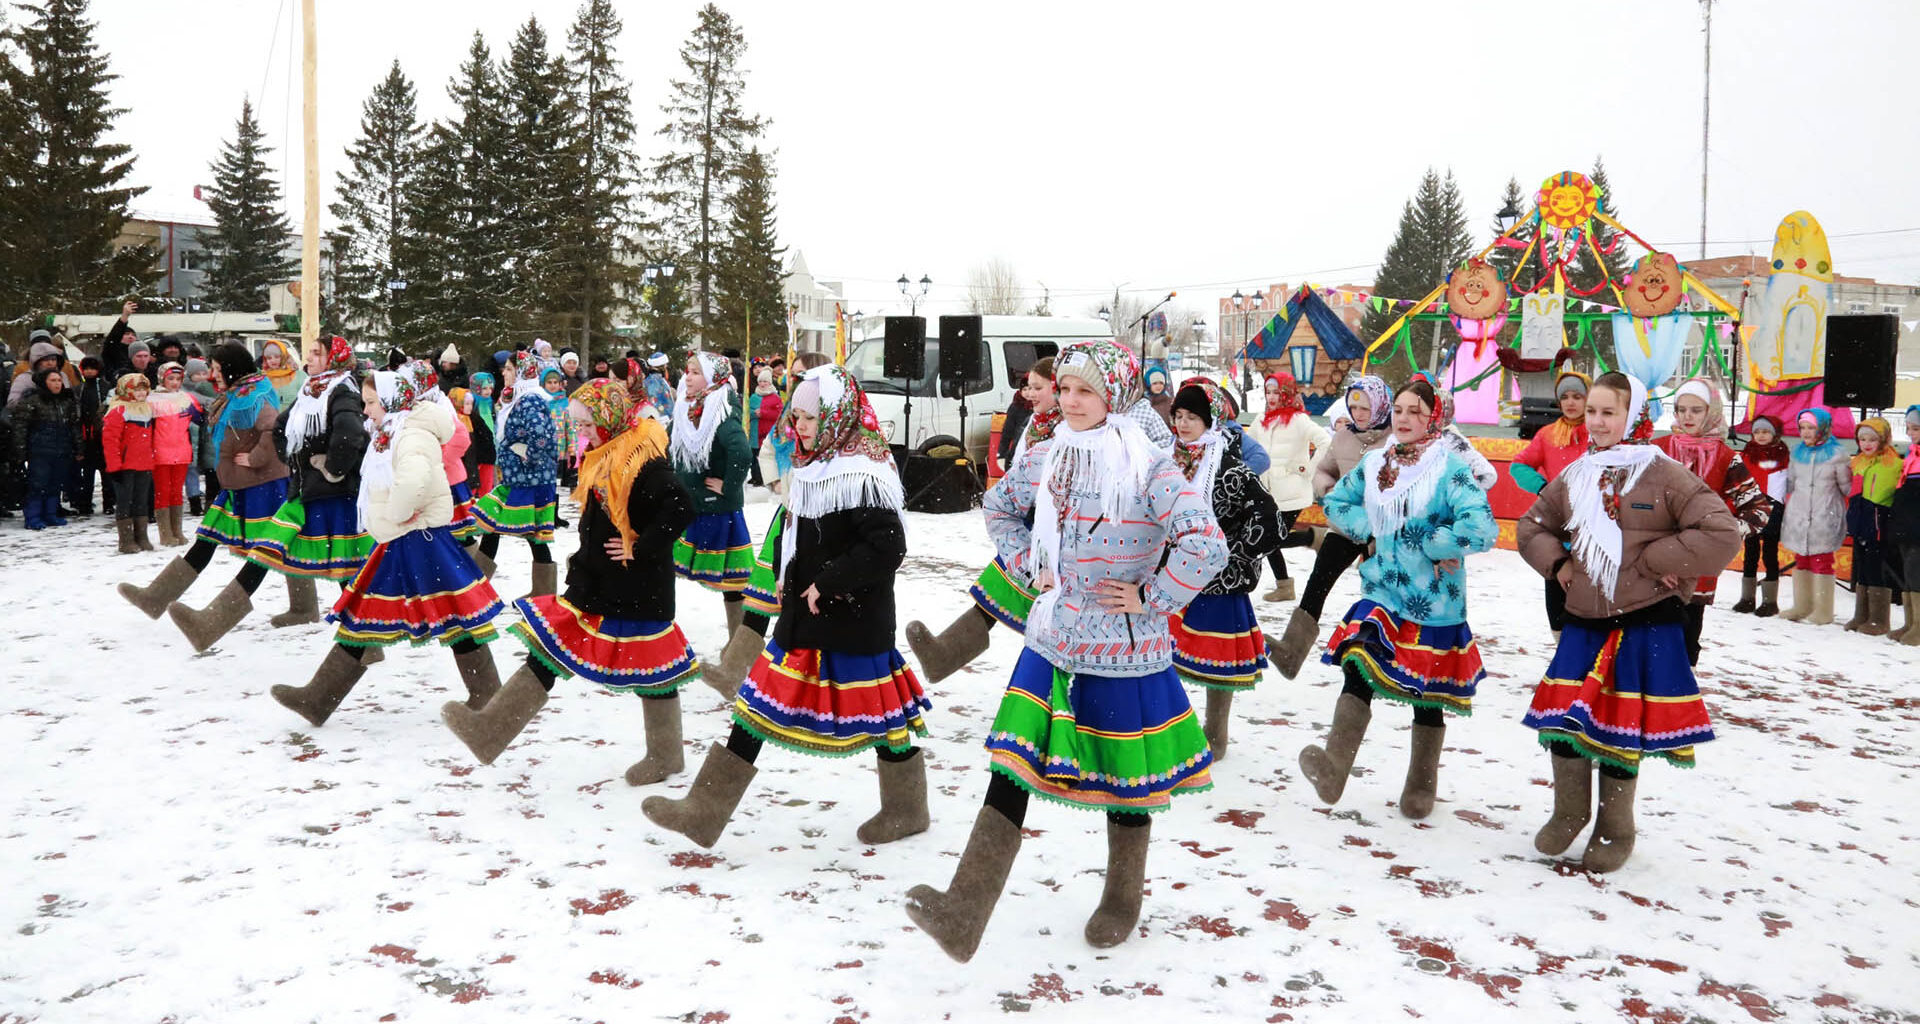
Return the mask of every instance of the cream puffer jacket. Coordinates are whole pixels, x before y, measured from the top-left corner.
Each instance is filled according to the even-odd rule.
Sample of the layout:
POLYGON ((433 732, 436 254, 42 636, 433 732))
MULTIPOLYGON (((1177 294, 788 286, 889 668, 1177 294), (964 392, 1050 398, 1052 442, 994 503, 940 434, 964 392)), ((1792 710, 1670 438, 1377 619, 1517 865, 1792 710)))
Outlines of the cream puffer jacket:
POLYGON ((1272 463, 1261 479, 1280 512, 1295 512, 1314 503, 1313 474, 1317 458, 1328 449, 1330 433, 1306 412, 1298 412, 1284 425, 1277 419, 1268 427, 1257 417, 1245 429, 1269 454, 1272 463))
POLYGON ((422 402, 412 409, 394 441, 393 460, 394 483, 390 489, 371 491, 366 528, 376 542, 385 544, 413 531, 447 526, 452 520, 453 504, 441 447, 455 436, 452 414, 438 403, 422 402))

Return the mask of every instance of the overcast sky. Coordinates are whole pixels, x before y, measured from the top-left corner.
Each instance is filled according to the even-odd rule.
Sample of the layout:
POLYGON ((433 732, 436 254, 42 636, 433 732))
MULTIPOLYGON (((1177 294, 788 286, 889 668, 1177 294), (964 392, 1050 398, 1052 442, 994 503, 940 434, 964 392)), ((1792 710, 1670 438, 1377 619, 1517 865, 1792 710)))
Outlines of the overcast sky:
MULTIPOLYGON (((1453 170, 1482 229, 1510 175, 1530 191, 1546 176, 1604 158, 1624 223, 1685 259, 1699 253, 1702 20, 1698 0, 1549 0, 1106 3, 986 0, 920 4, 734 0, 724 3, 749 41, 746 106, 772 118, 781 236, 821 278, 846 280, 849 302, 871 314, 898 300, 894 278, 932 275, 936 313, 962 298, 968 266, 997 255, 1010 261, 1036 296, 1043 281, 1059 314, 1091 312, 1116 286, 1144 295, 1179 289, 1181 302, 1211 312, 1216 296, 1273 282, 1369 283, 1405 201, 1427 165, 1453 170)), ((1920 284, 1920 85, 1913 68, 1920 4, 1907 0, 1722 0, 1714 8, 1710 255, 1768 251, 1773 227, 1791 210, 1810 209, 1830 233, 1838 272, 1920 284)), ((298 0, 95 0, 100 43, 113 59, 119 137, 137 147, 142 212, 205 217, 192 194, 249 95, 292 174, 296 224, 299 166, 298 0)), ((367 95, 396 56, 418 88, 424 117, 448 114, 445 86, 478 29, 502 57, 517 25, 536 12, 558 44, 577 5, 527 0, 320 0, 320 154, 328 197, 367 95)), ((626 28, 620 52, 643 130, 650 133, 700 4, 687 0, 618 3, 626 28)))

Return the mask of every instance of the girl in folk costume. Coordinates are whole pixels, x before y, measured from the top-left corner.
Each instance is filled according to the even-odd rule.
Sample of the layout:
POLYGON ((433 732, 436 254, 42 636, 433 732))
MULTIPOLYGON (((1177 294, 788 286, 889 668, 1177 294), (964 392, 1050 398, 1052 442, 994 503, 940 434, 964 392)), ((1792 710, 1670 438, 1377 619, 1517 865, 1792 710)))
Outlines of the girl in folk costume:
POLYGON ((281 412, 274 389, 244 346, 229 342, 213 353, 213 375, 226 388, 207 417, 212 422, 207 443, 218 448, 217 473, 222 489, 208 509, 186 554, 171 561, 147 588, 122 583, 117 591, 153 619, 165 611, 198 650, 204 650, 251 610, 251 595, 266 578, 267 568, 251 560, 206 608, 197 612, 176 601, 209 563, 221 545, 246 559, 273 535, 272 519, 287 500, 289 468, 279 455, 275 435, 281 412))
MULTIPOLYGON (((115 384, 102 427, 105 470, 112 485, 113 505, 121 555, 154 549, 147 535, 147 513, 151 505, 156 449, 154 434, 154 413, 149 399, 151 384, 143 374, 133 372, 121 376, 115 384)), ((16 430, 26 433, 28 415, 17 406, 16 430)), ((191 582, 194 574, 188 571, 179 581, 179 588, 168 601, 191 582)), ((147 614, 156 619, 164 603, 147 614)), ((54 512, 58 511, 57 492, 48 496, 54 499, 54 512)), ((128 594, 130 584, 120 584, 122 594, 128 594)))
POLYGON ((491 492, 496 481, 495 405, 494 396, 496 384, 493 374, 485 372, 472 373, 468 390, 471 407, 467 409, 472 439, 467 458, 469 465, 469 480, 472 492, 477 495, 484 495, 491 492))
POLYGON ((1834 588, 1834 554, 1844 541, 1852 475, 1849 457, 1832 433, 1830 413, 1821 407, 1804 410, 1796 420, 1801 444, 1794 449, 1787 471, 1781 542, 1795 554, 1793 607, 1782 615, 1784 619, 1824 626, 1833 622, 1834 588))
MULTIPOLYGON (((1588 392, 1592 379, 1566 365, 1561 368, 1555 381, 1556 399, 1562 415, 1558 420, 1538 430, 1528 444, 1509 466, 1509 473, 1515 485, 1527 492, 1537 494, 1588 451, 1590 440, 1585 421, 1588 392)), ((1565 594, 1555 579, 1549 577, 1544 582, 1546 608, 1549 625, 1557 640, 1565 620, 1565 594)))
POLYGON ((686 798, 649 797, 641 807, 651 821, 709 848, 719 838, 756 771, 754 763, 765 743, 816 756, 845 757, 873 748, 877 755, 882 807, 856 832, 861 842, 878 845, 924 831, 929 825, 924 754, 914 746, 914 735, 926 735, 922 714, 930 707, 918 681, 895 646, 894 578, 905 556, 902 486, 873 411, 857 381, 838 365, 810 370, 795 389, 785 416, 796 439, 795 466, 787 481, 789 524, 782 537, 779 574, 781 605, 772 635, 733 704, 733 728, 725 745, 713 744, 686 798))
POLYGON ((454 395, 430 386, 420 401, 434 401, 449 412, 453 420, 453 435, 442 447, 443 468, 450 484, 450 496, 454 504, 453 517, 448 527, 457 540, 472 553, 478 542, 479 528, 473 512, 473 496, 468 481, 467 456, 472 444, 471 420, 462 410, 462 403, 455 400, 454 395))
POLYGON ((451 649, 469 694, 469 706, 479 710, 499 688, 497 669, 485 645, 497 636, 492 621, 503 608, 493 589, 448 530, 453 508, 441 448, 451 438, 454 424, 446 405, 423 399, 430 386, 430 365, 419 362, 396 372, 377 372, 362 387, 362 399, 373 434, 363 459, 357 505, 361 524, 377 543, 361 569, 348 584, 327 618, 336 625, 334 644, 306 687, 274 685, 271 697, 318 727, 324 724, 365 673, 368 651, 407 642, 419 646, 435 640, 451 649))
POLYGON ((1499 534, 1490 506, 1469 465, 1443 437, 1451 407, 1422 376, 1400 389, 1392 405, 1393 444, 1370 452, 1321 501, 1330 525, 1355 542, 1372 542, 1376 552, 1361 564, 1362 595, 1330 639, 1323 661, 1342 667, 1345 681, 1325 747, 1308 746, 1299 757, 1301 768, 1321 799, 1330 804, 1339 801, 1370 717, 1375 693, 1413 706, 1412 753, 1399 805, 1403 815, 1420 820, 1430 813, 1436 794, 1438 764, 1445 736, 1444 712, 1469 716, 1478 681, 1484 677, 1479 649, 1466 622, 1464 556, 1491 549, 1499 534))
POLYGON ((262 343, 258 365, 275 394, 278 408, 282 410, 289 409, 297 398, 300 388, 308 379, 300 360, 294 359, 290 345, 275 337, 262 343))
POLYGON ((317 349, 308 357, 309 376, 276 428, 290 466, 291 495, 275 514, 250 560, 286 575, 292 608, 271 620, 276 627, 320 621, 315 580, 332 580, 344 586, 359 570, 373 546, 373 538, 361 527, 356 505, 360 487, 360 465, 369 440, 354 352, 345 339, 336 335, 325 349, 317 349))
MULTIPOLYGON (((1341 406, 1331 411, 1334 426, 1329 443, 1316 464, 1312 487, 1316 500, 1320 500, 1359 465, 1365 454, 1390 440, 1393 393, 1383 379, 1368 374, 1357 379, 1343 397, 1341 406)), ((1268 654, 1275 668, 1286 678, 1294 679, 1314 646, 1325 601, 1334 583, 1364 552, 1365 545, 1352 540, 1333 528, 1321 535, 1307 586, 1289 619, 1282 638, 1267 637, 1268 654)))
POLYGON ((1083 934, 1091 945, 1114 947, 1132 934, 1141 909, 1151 812, 1165 811, 1174 795, 1210 789, 1211 753, 1174 670, 1168 617, 1197 597, 1226 564, 1230 553, 1205 499, 1123 411, 1133 407, 1140 393, 1138 362, 1128 350, 1111 341, 1076 343, 1059 353, 1054 367, 1063 417, 1052 438, 1029 449, 985 499, 988 529, 1010 574, 1040 593, 1029 618, 1024 647, 987 739, 992 768, 984 804, 947 890, 918 885, 908 892, 907 914, 952 957, 964 962, 973 956, 1018 852, 1029 795, 1107 814, 1108 858, 1104 893, 1083 934))
POLYGON ((1896 582, 1904 593, 1905 625, 1889 634, 1891 639, 1908 646, 1920 646, 1920 405, 1912 405, 1905 412, 1904 423, 1909 445, 1888 517, 1888 562, 1896 582))
MULTIPOLYGON (((560 367, 551 365, 542 370, 541 378, 542 388, 546 395, 549 412, 553 419, 558 454, 557 475, 562 486, 570 486, 573 481, 579 453, 577 446, 580 439, 576 433, 571 415, 567 388, 571 378, 560 367)), ((569 525, 558 521, 559 526, 569 525)))
POLYGON ((1229 545, 1229 558, 1223 569, 1187 607, 1170 615, 1169 625, 1175 644, 1172 662, 1180 676, 1205 688, 1207 696, 1204 730, 1214 762, 1223 761, 1227 747, 1231 704, 1235 693, 1253 689, 1267 664, 1265 641, 1254 615, 1249 595, 1259 580, 1262 556, 1277 548, 1283 533, 1275 503, 1238 454, 1238 435, 1223 432, 1218 425, 1228 417, 1229 403, 1222 389, 1208 379, 1196 378, 1185 382, 1174 397, 1173 414, 1176 441, 1172 458, 1195 491, 1206 501, 1229 545))
POLYGON ((186 482, 193 460, 193 432, 196 423, 204 421, 204 413, 196 397, 184 389, 185 369, 180 363, 170 362, 159 369, 160 386, 148 399, 155 412, 154 520, 164 546, 184 546, 187 542, 183 532, 182 521, 186 503, 186 482))
POLYGON ((1791 452, 1782 440, 1779 422, 1766 414, 1753 417, 1750 425, 1751 437, 1740 453, 1741 462, 1756 486, 1766 497, 1767 519, 1760 530, 1749 533, 1744 542, 1744 550, 1741 600, 1733 607, 1733 611, 1767 617, 1778 614, 1779 549, 1784 517, 1784 498, 1791 452), (1763 559, 1767 574, 1759 586, 1760 602, 1756 605, 1756 573, 1763 559))
POLYGON ((571 416, 591 447, 583 460, 574 497, 580 508, 580 547, 570 559, 565 593, 522 598, 514 603, 523 620, 508 630, 528 648, 526 662, 481 711, 455 701, 444 706, 442 718, 482 763, 491 764, 547 702, 556 678, 577 676, 616 692, 641 696, 647 753, 625 773, 632 786, 655 783, 684 768, 679 691, 699 670, 682 631, 674 624, 675 588, 670 553, 675 541, 693 517, 692 500, 668 464, 666 429, 644 413, 622 382, 609 378, 595 378, 573 392, 571 416))
MULTIPOLYGON (((1724 415, 1723 400, 1717 388, 1710 382, 1696 377, 1681 384, 1674 396, 1674 432, 1655 441, 1654 446, 1696 475, 1725 500, 1729 508, 1748 530, 1757 533, 1765 524, 1769 512, 1767 499, 1725 441, 1728 430, 1724 415)), ((1717 566, 1697 580, 1693 595, 1686 605, 1686 647, 1690 666, 1698 664, 1705 609, 1713 603, 1717 588, 1717 579, 1724 566, 1717 566)))
POLYGON ((1847 531, 1853 542, 1853 579, 1856 595, 1854 615, 1844 628, 1874 636, 1885 635, 1890 628, 1892 592, 1889 586, 1886 559, 1889 553, 1886 541, 1891 505, 1903 475, 1902 461, 1892 446, 1891 429, 1885 418, 1875 417, 1861 421, 1855 432, 1860 452, 1850 460, 1851 488, 1846 517, 1847 531))
POLYGON ((713 353, 695 352, 688 357, 675 401, 669 453, 676 472, 694 500, 696 516, 674 548, 673 557, 677 573, 723 595, 728 637, 732 637, 744 619, 744 591, 753 571, 753 548, 742 510, 752 454, 732 400, 734 393, 731 360, 713 353))
MULTIPOLYGON (((726 700, 732 703, 747 675, 764 648, 764 639, 771 622, 780 610, 778 575, 784 530, 789 521, 784 480, 789 473, 795 444, 791 417, 782 417, 773 427, 767 445, 787 452, 777 460, 769 483, 781 497, 753 563, 752 572, 744 592, 742 623, 734 629, 719 659, 702 664, 702 679, 726 700)), ((796 353, 791 379, 793 388, 797 388, 805 372, 828 363, 830 358, 820 353, 796 353)), ((792 403, 791 390, 782 403, 783 410, 792 403)))
MULTIPOLYGON (((989 632, 997 620, 1022 635, 1036 595, 1029 586, 1016 581, 998 556, 980 574, 969 590, 974 603, 936 637, 920 620, 908 623, 905 633, 930 683, 937 683, 983 654, 989 646, 989 632)), ((1051 438, 1062 416, 1055 391, 1053 358, 1039 360, 1030 371, 1021 393, 1032 411, 1015 445, 1009 468, 1034 446, 1051 438)))
POLYGON ((1289 536, 1299 512, 1313 503, 1312 476, 1317 457, 1326 451, 1333 436, 1306 412, 1297 383, 1291 373, 1271 373, 1265 381, 1265 408, 1260 420, 1247 430, 1267 451, 1272 462, 1260 480, 1278 507, 1287 541, 1266 556, 1275 576, 1275 587, 1262 598, 1267 601, 1283 601, 1295 598, 1295 583, 1289 576, 1282 549, 1311 543, 1310 533, 1289 536))
POLYGON ((1538 573, 1557 577, 1567 592, 1567 618, 1558 647, 1524 719, 1552 756, 1554 814, 1535 837, 1535 849, 1552 856, 1565 851, 1593 815, 1593 762, 1600 763, 1598 819, 1581 861, 1587 870, 1605 872, 1620 868, 1632 851, 1635 834, 1632 811, 1638 770, 1644 759, 1658 756, 1684 768, 1694 764, 1694 746, 1714 738, 1691 668, 1683 662, 1685 603, 1701 574, 1722 569, 1739 547, 1742 529, 1719 494, 1644 439, 1652 432, 1644 385, 1622 374, 1609 372, 1593 384, 1587 420, 1594 449, 1547 487, 1516 529, 1519 552, 1538 573))
POLYGON ((498 415, 500 424, 497 451, 499 484, 473 504, 473 514, 484 534, 473 559, 487 577, 492 575, 502 535, 521 536, 528 542, 533 558, 531 596, 554 594, 558 578, 551 551, 557 515, 557 473, 559 456, 550 407, 540 381, 540 361, 534 354, 520 353, 511 363, 514 377, 508 403, 498 415))

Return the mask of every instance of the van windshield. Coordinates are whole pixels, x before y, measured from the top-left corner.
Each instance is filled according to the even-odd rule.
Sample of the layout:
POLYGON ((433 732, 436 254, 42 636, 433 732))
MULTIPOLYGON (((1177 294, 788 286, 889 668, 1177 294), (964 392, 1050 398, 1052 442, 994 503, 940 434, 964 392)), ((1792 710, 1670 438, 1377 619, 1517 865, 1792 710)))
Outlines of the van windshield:
MULTIPOLYGON (((900 378, 884 377, 884 337, 875 336, 858 342, 849 353, 846 368, 869 394, 903 394, 900 378)), ((937 339, 930 338, 926 341, 922 376, 912 383, 912 394, 917 395, 934 395, 934 378, 937 370, 939 346, 937 339)))

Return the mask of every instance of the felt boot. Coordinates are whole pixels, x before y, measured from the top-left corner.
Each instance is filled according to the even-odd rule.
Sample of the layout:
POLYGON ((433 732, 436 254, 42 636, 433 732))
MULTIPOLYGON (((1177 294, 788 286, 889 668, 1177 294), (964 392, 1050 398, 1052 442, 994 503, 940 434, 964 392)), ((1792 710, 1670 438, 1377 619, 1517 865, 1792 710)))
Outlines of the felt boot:
POLYGON ((1269 659, 1277 670, 1287 679, 1294 679, 1313 648, 1318 635, 1318 619, 1296 606, 1291 615, 1283 635, 1277 642, 1269 635, 1267 641, 1269 659))
POLYGON ((1083 929, 1086 940, 1093 947, 1103 949, 1119 945, 1130 937, 1139 919, 1144 892, 1145 864, 1151 829, 1151 818, 1143 815, 1147 822, 1136 826, 1118 825, 1110 816, 1107 822, 1108 860, 1104 889, 1100 904, 1083 929))
POLYGON ((320 622, 320 615, 317 600, 316 584, 312 578, 286 576, 286 580, 289 596, 289 607, 287 611, 271 617, 269 622, 275 628, 320 622))
POLYGON ((1743 575, 1742 580, 1742 596, 1732 609, 1734 613, 1750 614, 1756 610, 1756 591, 1757 581, 1754 575, 1743 575))
POLYGON ((990 621, 975 607, 966 608, 937 638, 919 621, 910 622, 904 631, 910 646, 919 660, 927 683, 936 683, 978 658, 989 646, 990 621))
POLYGON ((1343 793, 1355 756, 1363 738, 1371 716, 1370 704, 1355 695, 1343 692, 1338 699, 1334 719, 1325 748, 1309 745, 1299 755, 1300 767, 1322 801, 1328 804, 1337 803, 1343 793))
POLYGON ((1412 727, 1411 753, 1408 770, 1400 800, 1400 808, 1404 816, 1416 820, 1423 819, 1430 814, 1437 795, 1437 773, 1445 736, 1445 725, 1435 726, 1416 724, 1412 727))
POLYGON ((1594 873, 1607 873, 1619 869, 1630 857, 1635 841, 1635 826, 1633 808, 1638 776, 1618 780, 1602 772, 1600 778, 1597 820, 1582 859, 1582 867, 1594 873))
POLYGON ((467 549, 471 559, 484 578, 491 580, 494 575, 496 567, 495 561, 480 550, 477 544, 471 548, 467 549))
POLYGON ((1904 595, 1904 604, 1906 627, 1892 638, 1907 646, 1920 646, 1920 591, 1907 591, 1904 595))
POLYGON ((303 687, 276 685, 270 688, 271 696, 280 704, 296 712, 314 726, 322 726, 357 684, 366 671, 365 666, 343 647, 336 644, 329 652, 308 684, 303 687))
POLYGON ((1891 616, 1891 589, 1884 587, 1865 587, 1868 603, 1868 620, 1858 631, 1864 634, 1874 636, 1886 635, 1889 631, 1891 616))
POLYGON ((1872 600, 1870 588, 1856 585, 1854 592, 1855 599, 1852 617, 1844 624, 1843 629, 1849 632, 1860 632, 1871 619, 1872 600))
POLYGON ((482 645, 476 649, 453 655, 469 696, 466 705, 469 709, 477 711, 484 709, 501 688, 495 661, 489 647, 482 645))
POLYGON ((924 749, 916 748, 908 759, 893 761, 878 759, 877 767, 881 807, 878 813, 858 827, 856 834, 861 843, 880 845, 926 831, 930 826, 924 749))
POLYGON ((1781 613, 1780 617, 1787 621, 1799 622, 1806 619, 1814 611, 1814 596, 1818 575, 1803 569, 1795 569, 1792 575, 1792 583, 1793 603, 1789 609, 1781 613))
POLYGON ((702 664, 702 677, 705 683, 730 702, 736 697, 741 686, 765 646, 765 637, 743 625, 735 629, 717 661, 702 664))
POLYGON ((944 891, 918 884, 907 892, 906 914, 955 961, 967 963, 976 952, 989 919, 1002 893, 1022 840, 1020 828, 999 811, 991 807, 982 807, 948 887, 944 891))
POLYGON ((216 643, 252 610, 251 595, 238 579, 232 581, 203 609, 197 611, 176 600, 167 609, 169 617, 198 653, 205 651, 216 643))
POLYGON ((720 837, 757 770, 753 764, 745 760, 723 745, 715 743, 711 748, 686 796, 680 800, 657 795, 647 798, 642 805, 642 813, 657 826, 682 834, 703 848, 710 848, 720 837))
POLYGON ((1537 832, 1534 842, 1537 851, 1552 856, 1563 853, 1591 819, 1593 796, 1592 789, 1593 763, 1583 756, 1564 757, 1550 752, 1549 757, 1552 766, 1554 809, 1547 823, 1537 832))
POLYGON ((678 694, 665 698, 645 698, 642 702, 646 754, 626 770, 624 777, 628 785, 641 786, 657 783, 684 770, 685 765, 682 738, 682 713, 678 694))
MULTIPOLYGON (((124 554, 138 553, 140 549, 134 537, 134 519, 116 519, 115 524, 118 536, 118 554, 124 554)), ((28 528, 38 528, 31 525, 33 521, 31 516, 28 520, 28 528)))
POLYGON ((744 621, 745 607, 744 601, 727 600, 723 602, 727 633, 729 639, 737 631, 744 621))
MULTIPOLYGON (((182 595, 197 578, 199 571, 182 558, 176 557, 170 560, 153 582, 143 588, 124 582, 117 586, 117 592, 151 619, 158 619, 168 606, 182 595)), ((127 535, 131 524, 131 520, 121 520, 123 535, 127 535)))
POLYGON ((158 545, 163 546, 172 546, 172 536, 166 508, 155 508, 152 521, 158 536, 158 545))
POLYGON ((1836 584, 1835 576, 1829 574, 1814 575, 1813 598, 1813 611, 1803 620, 1808 624, 1820 626, 1831 625, 1834 621, 1834 607, 1836 584))
POLYGON ((557 562, 535 562, 531 569, 532 587, 526 597, 530 598, 555 595, 557 580, 557 562))
POLYGON ((1213 762, 1217 764, 1224 760, 1227 751, 1231 714, 1231 707, 1234 695, 1233 691, 1221 689, 1207 688, 1203 731, 1207 739, 1213 762))
POLYGON ((1775 579, 1767 579, 1760 584, 1761 602, 1754 613, 1757 617, 1767 618, 1779 615, 1778 597, 1779 581, 1775 579))
POLYGON ((171 537, 163 542, 168 546, 185 546, 188 542, 183 530, 183 518, 184 510, 183 506, 172 506, 165 510, 171 537))
POLYGON ((1282 602, 1294 600, 1296 596, 1296 584, 1292 578, 1276 581, 1273 588, 1263 596, 1262 600, 1268 602, 1282 602))
POLYGON ((133 536, 139 551, 152 551, 156 549, 148 532, 149 518, 144 516, 136 516, 133 520, 133 536))
POLYGON ((523 665, 480 710, 474 710, 468 702, 450 701, 442 705, 441 719, 482 764, 491 764, 521 732, 548 700, 548 692, 533 671, 523 665))

